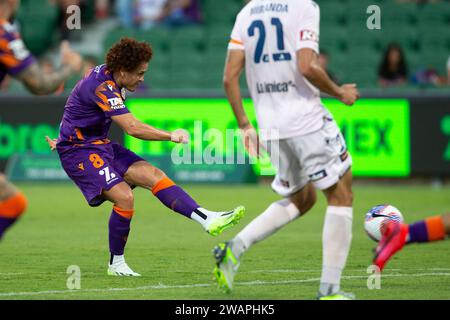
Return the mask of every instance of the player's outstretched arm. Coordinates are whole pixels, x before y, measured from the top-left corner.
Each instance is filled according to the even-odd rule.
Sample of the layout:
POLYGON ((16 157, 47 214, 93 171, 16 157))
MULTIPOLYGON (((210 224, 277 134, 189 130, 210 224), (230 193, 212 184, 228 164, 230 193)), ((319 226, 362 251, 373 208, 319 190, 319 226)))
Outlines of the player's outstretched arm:
POLYGON ((317 54, 315 51, 309 48, 304 48, 297 51, 298 70, 304 77, 321 91, 339 99, 342 102, 347 105, 353 105, 355 101, 359 98, 359 93, 356 87, 356 84, 346 84, 339 86, 331 80, 325 70, 320 65, 318 61, 317 54))
POLYGON ((154 141, 171 141, 177 143, 189 143, 189 134, 184 130, 180 129, 170 132, 163 130, 155 128, 142 122, 135 118, 133 114, 129 113, 116 116, 112 116, 111 119, 119 125, 127 134, 139 139, 143 140, 154 141))
POLYGON ((72 74, 80 71, 83 65, 83 61, 80 55, 71 49, 66 41, 61 44, 61 57, 62 67, 55 71, 50 73, 44 72, 37 63, 33 63, 18 75, 18 79, 25 85, 30 92, 36 95, 44 95, 53 93, 60 87, 63 82, 69 78, 72 74))

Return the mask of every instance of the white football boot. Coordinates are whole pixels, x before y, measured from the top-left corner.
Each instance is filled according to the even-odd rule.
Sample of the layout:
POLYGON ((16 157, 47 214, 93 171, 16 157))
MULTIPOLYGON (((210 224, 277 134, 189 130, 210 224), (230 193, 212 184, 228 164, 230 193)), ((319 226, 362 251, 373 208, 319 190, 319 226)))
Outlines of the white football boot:
POLYGON ((140 274, 135 272, 129 267, 125 261, 124 257, 122 254, 121 256, 115 255, 112 260, 112 264, 109 264, 107 274, 113 276, 141 276, 140 274))

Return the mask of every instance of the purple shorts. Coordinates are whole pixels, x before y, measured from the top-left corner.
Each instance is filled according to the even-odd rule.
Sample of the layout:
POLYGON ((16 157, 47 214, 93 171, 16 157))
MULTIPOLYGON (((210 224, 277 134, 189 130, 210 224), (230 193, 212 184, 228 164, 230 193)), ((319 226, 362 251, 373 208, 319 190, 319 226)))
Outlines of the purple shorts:
POLYGON ((130 166, 137 161, 144 161, 144 159, 127 149, 116 143, 110 143, 99 145, 88 145, 79 147, 75 146, 65 147, 57 147, 62 166, 68 175, 80 189, 90 206, 98 206, 106 200, 102 195, 102 190, 109 190, 118 183, 124 181, 123 177, 130 166))

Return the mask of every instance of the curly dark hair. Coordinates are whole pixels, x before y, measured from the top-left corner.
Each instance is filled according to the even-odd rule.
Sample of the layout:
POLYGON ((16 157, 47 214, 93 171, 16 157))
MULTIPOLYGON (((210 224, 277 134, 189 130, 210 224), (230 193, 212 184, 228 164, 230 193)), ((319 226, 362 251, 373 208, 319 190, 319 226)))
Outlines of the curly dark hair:
POLYGON ((379 71, 378 73, 380 77, 390 80, 394 80, 399 77, 403 77, 406 78, 408 74, 408 69, 406 59, 403 51, 401 47, 398 43, 390 43, 384 53, 383 58, 379 66, 379 71), (398 63, 394 68, 396 69, 391 71, 389 61, 389 56, 391 51, 398 51, 400 57, 398 63))
POLYGON ((129 72, 135 70, 144 62, 150 61, 153 55, 153 51, 151 47, 148 43, 144 42, 140 42, 134 39, 125 37, 120 39, 120 41, 112 46, 109 50, 106 55, 106 65, 109 70, 113 72, 115 71, 124 70, 129 72))

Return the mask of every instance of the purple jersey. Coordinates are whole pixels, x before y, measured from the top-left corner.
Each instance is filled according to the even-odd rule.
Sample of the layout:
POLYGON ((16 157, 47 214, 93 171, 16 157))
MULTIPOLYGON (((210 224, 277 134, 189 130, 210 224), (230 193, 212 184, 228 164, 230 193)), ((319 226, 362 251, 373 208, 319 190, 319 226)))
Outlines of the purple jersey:
POLYGON ((93 144, 102 144, 111 142, 107 138, 109 129, 112 121, 110 117, 130 113, 124 104, 125 94, 125 89, 119 88, 110 71, 108 71, 105 65, 100 65, 88 72, 72 91, 65 105, 63 118, 61 123, 58 141, 58 147, 72 146, 74 145, 81 146, 93 144))
POLYGON ((30 65, 35 62, 34 58, 26 48, 19 34, 16 30, 15 27, 5 20, 0 20, 0 84, 4 77, 8 74, 15 76, 21 72, 30 65))

